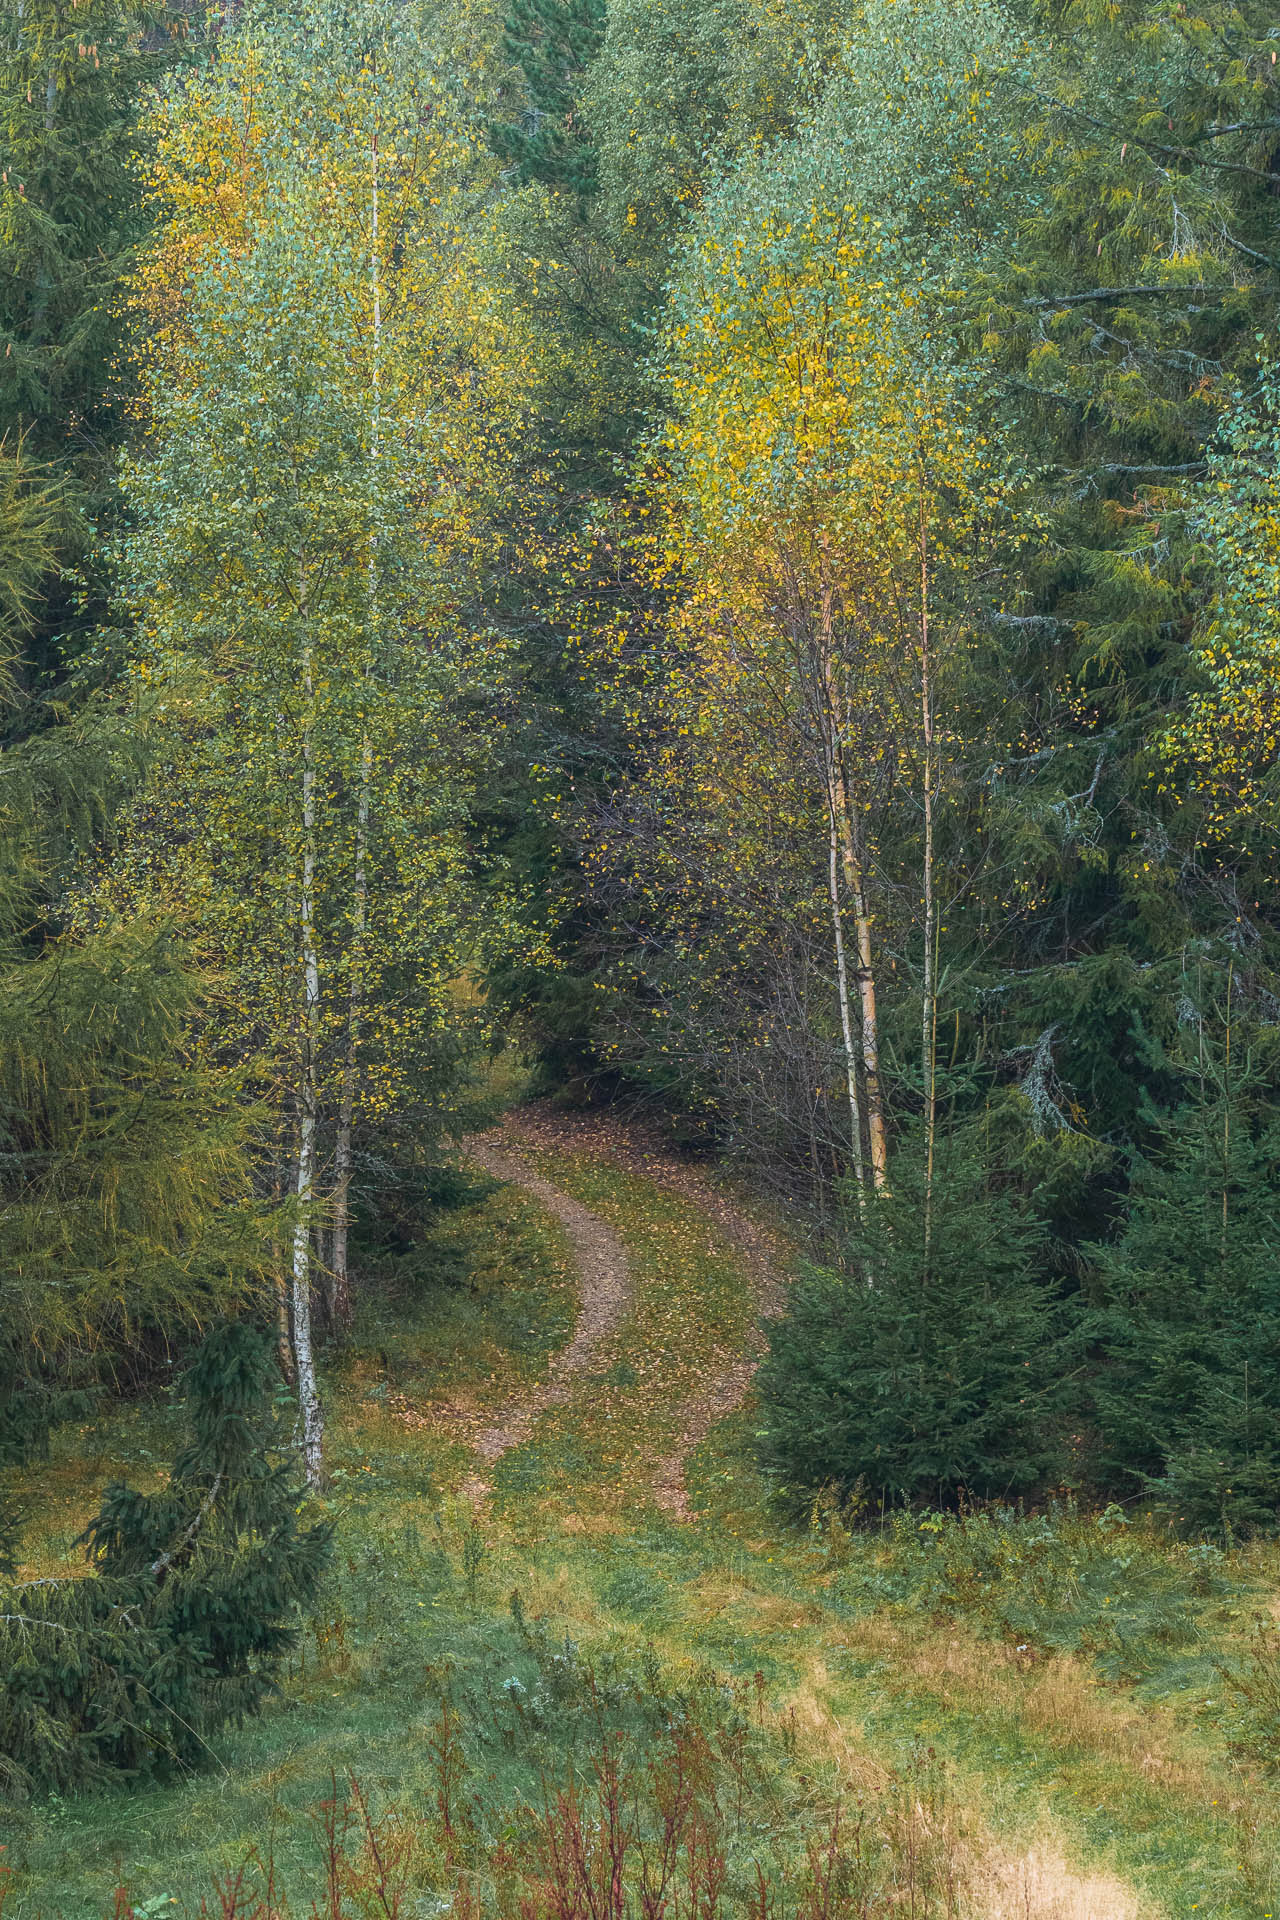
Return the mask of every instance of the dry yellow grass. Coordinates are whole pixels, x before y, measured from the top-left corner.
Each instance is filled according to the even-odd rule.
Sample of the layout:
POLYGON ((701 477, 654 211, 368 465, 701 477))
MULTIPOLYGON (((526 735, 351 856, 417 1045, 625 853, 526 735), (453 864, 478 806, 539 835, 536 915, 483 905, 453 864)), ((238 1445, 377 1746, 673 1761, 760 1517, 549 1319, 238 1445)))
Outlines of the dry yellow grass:
POLYGON ((1043 1837, 1018 1853, 1003 1853, 997 1848, 988 1848, 974 1863, 968 1900, 974 1920, 1154 1920, 1159 1910, 1143 1900, 1131 1886, 1107 1871, 1073 1869, 1051 1837, 1043 1837))
MULTIPOLYGON (((965 1911, 974 1920, 1155 1920, 1157 1911, 1134 1888, 1109 1870, 1074 1868, 1047 1818, 1032 1843, 1012 1846, 988 1833, 970 1787, 950 1810, 957 1881, 965 1911)), ((863 1729, 831 1706, 831 1679, 823 1658, 813 1653, 805 1661, 803 1678, 784 1703, 804 1748, 831 1763, 845 1790, 856 1796, 881 1794, 889 1783, 890 1773, 865 1747, 863 1729)))
POLYGON ((806 1659, 802 1681, 783 1701, 783 1712, 791 1715, 798 1735, 806 1749, 817 1752, 833 1764, 843 1787, 856 1794, 882 1791, 889 1781, 889 1770, 866 1749, 863 1729, 846 1714, 838 1717, 830 1705, 830 1679, 825 1662, 816 1652, 806 1659))
POLYGON ((1066 1654, 1040 1659, 958 1629, 907 1631, 882 1614, 859 1623, 845 1642, 892 1662, 894 1687, 925 1686, 944 1709, 959 1707, 1007 1712, 1048 1744, 1060 1750, 1078 1749, 1158 1778, 1164 1791, 1219 1799, 1220 1783, 1189 1753, 1177 1723, 1168 1711, 1148 1702, 1140 1708, 1104 1687, 1085 1661, 1066 1654))
POLYGON ((751 1633, 790 1632, 824 1624, 827 1617, 821 1606, 799 1600, 794 1596, 763 1593, 746 1586, 729 1570, 716 1569, 701 1575, 685 1589, 686 1603, 693 1619, 715 1619, 732 1609, 734 1620, 751 1633))

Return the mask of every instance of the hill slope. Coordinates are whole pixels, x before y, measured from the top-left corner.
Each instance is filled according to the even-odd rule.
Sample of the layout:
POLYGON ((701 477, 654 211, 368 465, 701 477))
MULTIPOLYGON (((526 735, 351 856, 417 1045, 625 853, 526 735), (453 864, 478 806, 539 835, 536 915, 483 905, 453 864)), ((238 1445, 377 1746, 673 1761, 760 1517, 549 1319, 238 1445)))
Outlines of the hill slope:
MULTIPOLYGON (((8 1819, 7 1918, 202 1910, 249 1915, 419 1912, 645 1914, 643 1886, 665 1844, 674 1849, 666 1912, 1018 1916, 1033 1920, 1109 1920, 1189 1913, 1256 1917, 1280 1911, 1279 1796, 1227 1753, 1241 1706, 1217 1667, 1224 1657, 1248 1680, 1251 1624, 1275 1585, 1275 1550, 1225 1557, 1180 1547, 1111 1517, 913 1519, 855 1538, 831 1514, 808 1535, 784 1529, 750 1460, 749 1386, 763 1315, 777 1307, 788 1249, 723 1189, 637 1132, 526 1111, 505 1132, 469 1143, 474 1163, 507 1182, 439 1228, 433 1284, 387 1294, 333 1385, 339 1564, 276 1707, 222 1744, 203 1777, 113 1801, 20 1808, 8 1819)), ((37 1572, 67 1571, 68 1540, 96 1482, 163 1449, 163 1409, 67 1436, 48 1476, 37 1572)))

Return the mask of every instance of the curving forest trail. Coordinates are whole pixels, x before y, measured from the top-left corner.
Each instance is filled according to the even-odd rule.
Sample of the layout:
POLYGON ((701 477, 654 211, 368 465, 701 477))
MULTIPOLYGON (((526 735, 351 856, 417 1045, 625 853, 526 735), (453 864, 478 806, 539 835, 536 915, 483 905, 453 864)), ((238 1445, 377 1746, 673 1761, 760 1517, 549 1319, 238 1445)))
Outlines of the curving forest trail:
MULTIPOLYGON (((468 1442, 491 1478, 469 1473, 458 1490, 471 1501, 486 1500, 509 1467, 508 1520, 521 1514, 520 1458, 554 1454, 555 1428, 608 1433, 599 1455, 549 1495, 564 1537, 581 1534, 643 1557, 649 1546, 645 1511, 656 1510, 707 1544, 655 1637, 670 1655, 725 1647, 776 1672, 800 1737, 839 1769, 852 1793, 882 1791, 911 1739, 944 1756, 956 1790, 965 1890, 956 1911, 988 1920, 1151 1920, 1183 1909, 1160 1898, 1161 1859, 1204 1843, 1190 1831, 1208 1810, 1215 1840, 1225 1824, 1212 1773, 1183 1754, 1172 1717, 1158 1710, 1142 1713, 1078 1662, 985 1641, 959 1625, 851 1615, 831 1587, 832 1573, 752 1518, 750 1532, 690 1490, 691 1464, 715 1446, 715 1428, 744 1405, 765 1342, 764 1323, 783 1306, 788 1249, 718 1185, 647 1132, 609 1116, 569 1115, 529 1106, 465 1145, 469 1159, 559 1220, 568 1235, 580 1287, 576 1324, 539 1383, 499 1408, 468 1442), (1140 1832, 1124 1834, 1118 1793, 1105 1776, 1117 1764, 1131 1776, 1140 1832), (719 1312, 717 1336, 686 1366, 691 1330, 719 1312), (636 1389, 612 1386, 628 1357, 644 1374, 636 1389), (730 1298, 707 1290, 715 1270, 728 1275, 730 1298)), ((1234 1906, 1191 1902, 1196 1911, 1238 1912, 1234 1906)))
MULTIPOLYGON (((743 1325, 746 1351, 738 1355, 719 1354, 691 1393, 673 1408, 677 1442, 670 1451, 642 1463, 657 1505, 682 1521, 692 1520, 685 1475, 686 1461, 715 1425, 743 1403, 765 1345, 759 1322, 780 1312, 786 1292, 775 1254, 761 1226, 695 1169, 669 1153, 648 1133, 591 1117, 572 1119, 532 1107, 510 1117, 504 1127, 464 1141, 466 1156, 494 1178, 517 1186, 558 1219, 566 1230, 578 1270, 579 1306, 571 1340, 552 1357, 546 1382, 507 1407, 471 1440, 476 1452, 489 1465, 529 1440, 540 1416, 571 1401, 576 1387, 588 1386, 610 1344, 621 1328, 633 1300, 628 1250, 612 1226, 537 1170, 536 1156, 584 1149, 598 1162, 611 1163, 692 1204, 720 1235, 747 1283, 747 1300, 756 1317, 743 1325)), ((463 1483, 471 1497, 482 1497, 490 1488, 478 1475, 463 1483)))
MULTIPOLYGON (((501 1789, 528 1803, 577 1755, 567 1686, 578 1673, 588 1719, 661 1672, 678 1698, 734 1696, 777 1758, 784 1789, 843 1806, 897 1890, 856 1913, 938 1920, 1261 1920, 1280 1911, 1280 1794, 1233 1771, 1204 1707, 1227 1634, 1248 1632, 1248 1598, 1207 1599, 1192 1625, 1202 1644, 1157 1645, 1146 1680, 1029 1626, 1016 1634, 950 1592, 919 1599, 901 1585, 913 1523, 884 1535, 798 1527, 780 1517, 754 1455, 751 1387, 770 1316, 780 1311, 796 1250, 713 1175, 679 1157, 643 1126, 527 1105, 462 1145, 466 1160, 501 1184, 441 1226, 445 1282, 397 1295, 332 1379, 332 1493, 341 1551, 332 1589, 304 1634, 279 1707, 225 1743, 225 1769, 127 1800, 32 1819, 17 1897, 3 1920, 100 1919, 124 1863, 145 1911, 198 1912, 212 1879, 264 1845, 264 1807, 272 1811, 280 1871, 299 1889, 313 1886, 315 1811, 343 1778, 361 1781, 387 1806, 438 1804, 441 1694, 455 1699, 501 1789), (915 1906, 917 1866, 934 1890, 915 1906)), ((45 1573, 62 1570, 90 1477, 110 1474, 125 1428, 53 1465, 45 1573)))

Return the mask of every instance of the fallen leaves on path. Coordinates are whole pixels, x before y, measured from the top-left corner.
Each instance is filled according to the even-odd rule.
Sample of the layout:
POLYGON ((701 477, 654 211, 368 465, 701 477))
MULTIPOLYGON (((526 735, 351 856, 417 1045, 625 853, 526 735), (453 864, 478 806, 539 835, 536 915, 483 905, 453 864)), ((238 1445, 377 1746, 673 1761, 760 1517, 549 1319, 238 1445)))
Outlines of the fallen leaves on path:
MULTIPOLYGON (((519 1143, 501 1131, 472 1136, 463 1143, 469 1157, 493 1177, 519 1186, 559 1219, 567 1232, 581 1276, 580 1307, 571 1341, 552 1358, 546 1383, 512 1404, 474 1436, 473 1445, 483 1460, 490 1464, 529 1437, 538 1415, 569 1400, 574 1378, 589 1369, 618 1328, 630 1302, 630 1273, 626 1250, 618 1235, 597 1215, 543 1178, 521 1153, 519 1143)), ((480 1499, 489 1489, 478 1476, 471 1476, 463 1492, 480 1499)))
MULTIPOLYGON (((526 1437, 537 1413, 568 1398, 568 1379, 582 1370, 607 1334, 590 1332, 598 1320, 611 1332, 621 1317, 617 1261, 626 1257, 617 1236, 601 1219, 536 1175, 519 1154, 521 1144, 533 1150, 583 1153, 648 1179, 661 1190, 691 1202, 741 1259, 761 1320, 780 1313, 786 1292, 774 1260, 775 1249, 764 1229, 695 1168, 667 1148, 653 1130, 609 1112, 569 1114, 539 1103, 509 1114, 503 1131, 468 1142, 468 1152, 496 1177, 514 1180, 558 1214, 569 1230, 582 1272, 582 1317, 573 1341, 561 1357, 554 1396, 543 1395, 505 1418, 475 1443, 484 1457, 491 1459, 526 1437)), ((653 1465, 651 1476, 656 1504, 682 1521, 692 1521, 685 1476, 686 1459, 714 1425, 743 1402, 765 1346, 764 1333, 756 1326, 748 1354, 723 1360, 676 1409, 677 1446, 653 1465)))

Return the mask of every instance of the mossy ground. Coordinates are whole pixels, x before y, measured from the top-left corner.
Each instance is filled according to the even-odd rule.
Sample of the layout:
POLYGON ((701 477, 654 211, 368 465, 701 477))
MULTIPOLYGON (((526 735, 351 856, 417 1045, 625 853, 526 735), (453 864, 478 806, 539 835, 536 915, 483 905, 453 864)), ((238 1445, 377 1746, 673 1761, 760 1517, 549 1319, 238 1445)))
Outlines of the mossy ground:
MULTIPOLYGON (((1280 1799, 1258 1753, 1229 1750, 1230 1702, 1219 1664, 1243 1658, 1255 1617, 1267 1612, 1280 1569, 1274 1546, 1198 1559, 1148 1525, 1063 1513, 1044 1542, 921 1532, 919 1520, 885 1533, 848 1534, 834 1515, 813 1532, 784 1524, 753 1461, 751 1404, 716 1427, 688 1464, 695 1525, 679 1525, 653 1505, 651 1469, 679 1443, 680 1408, 706 1369, 745 1350, 753 1306, 734 1253, 696 1207, 636 1172, 581 1151, 540 1153, 539 1171, 608 1220, 630 1248, 634 1304, 598 1371, 495 1466, 490 1504, 478 1514, 456 1492, 473 1466, 468 1425, 539 1375, 573 1323, 576 1280, 562 1230, 526 1196, 500 1191, 447 1215, 378 1293, 329 1387, 337 1557, 322 1605, 307 1623, 278 1702, 254 1723, 223 1736, 200 1777, 96 1800, 23 1806, 0 1815, 11 1877, 5 1920, 102 1915, 124 1885, 134 1906, 196 1913, 214 1878, 257 1847, 305 1913, 317 1888, 319 1807, 352 1775, 377 1807, 436 1804, 442 1700, 458 1711, 477 1823, 488 1847, 592 1739, 591 1690, 604 1686, 613 1723, 641 1745, 653 1737, 652 1703, 716 1688, 767 1731, 775 1795, 868 1798, 943 1780, 974 1913, 1214 1916, 1242 1920, 1280 1914, 1280 1799)), ((40 1485, 27 1551, 34 1571, 65 1570, 72 1540, 109 1474, 156 1475, 173 1433, 175 1410, 161 1401, 61 1434, 40 1485)))

